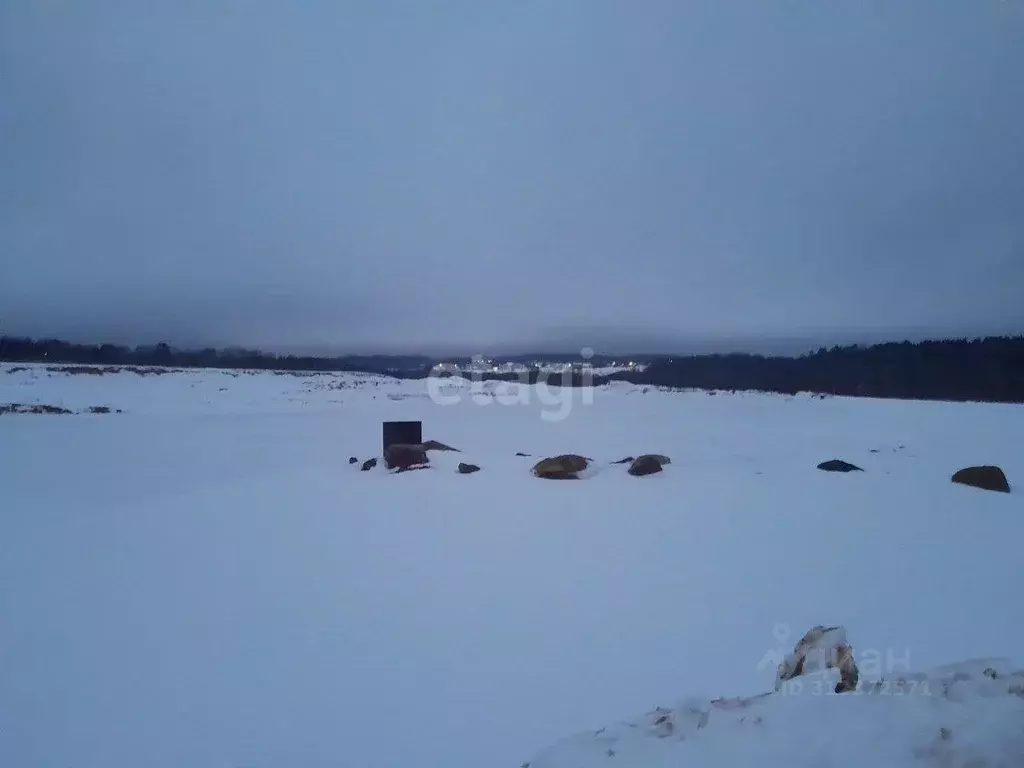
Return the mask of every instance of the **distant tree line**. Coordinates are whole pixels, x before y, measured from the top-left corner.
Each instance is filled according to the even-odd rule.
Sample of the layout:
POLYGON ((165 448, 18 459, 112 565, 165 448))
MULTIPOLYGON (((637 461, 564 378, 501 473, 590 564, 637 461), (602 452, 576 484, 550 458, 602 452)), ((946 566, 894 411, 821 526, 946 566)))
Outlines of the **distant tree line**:
POLYGON ((240 348, 223 349, 179 350, 165 343, 148 346, 129 347, 110 344, 89 345, 75 344, 60 340, 39 340, 0 336, 0 361, 126 366, 152 366, 328 372, 357 371, 397 374, 417 373, 425 377, 433 364, 430 359, 422 356, 358 355, 331 357, 281 355, 240 348))
MULTIPOLYGON (((577 369, 563 374, 533 369, 523 373, 458 371, 446 374, 492 380, 535 383, 542 380, 553 386, 576 386, 621 381, 648 386, 718 390, 753 390, 792 394, 801 392, 870 397, 967 401, 1024 402, 1024 336, 878 344, 871 346, 838 346, 795 357, 736 354, 663 358, 633 357, 651 361, 646 369, 592 377, 577 369)), ((167 344, 132 348, 110 344, 82 345, 63 341, 0 337, 0 361, 129 366, 156 366, 327 372, 354 371, 385 374, 405 378, 426 378, 439 360, 423 356, 378 355, 326 357, 279 355, 243 349, 178 350, 167 344)), ((531 355, 515 359, 542 359, 531 355)), ((549 355, 552 361, 567 358, 549 355)))
POLYGON ((769 357, 745 354, 705 355, 656 361, 640 373, 625 372, 614 374, 607 378, 655 386, 734 390, 758 390, 792 394, 804 392, 867 397, 967 401, 1024 402, 1024 336, 877 344, 872 346, 838 346, 795 357, 769 357))

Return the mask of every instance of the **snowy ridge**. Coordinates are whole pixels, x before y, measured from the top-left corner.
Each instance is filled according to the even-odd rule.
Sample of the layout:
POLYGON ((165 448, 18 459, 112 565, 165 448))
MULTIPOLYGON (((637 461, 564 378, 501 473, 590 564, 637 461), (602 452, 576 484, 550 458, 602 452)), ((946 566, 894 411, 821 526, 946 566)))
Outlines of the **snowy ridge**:
POLYGON ((0 364, 0 402, 53 405, 76 410, 93 406, 117 407, 127 412, 165 412, 232 413, 262 411, 331 410, 346 401, 371 400, 390 396, 399 398, 426 394, 422 381, 405 381, 378 374, 351 372, 312 373, 257 370, 193 369, 152 367, 19 364, 0 364))
MULTIPOLYGON (((433 400, 442 404, 449 400, 464 399, 480 404, 491 402, 512 405, 531 402, 557 405, 559 388, 496 380, 473 381, 459 377, 429 379, 400 379, 376 373, 167 368, 160 367, 0 363, 0 404, 52 405, 78 412, 95 406, 117 408, 134 413, 166 412, 221 413, 288 412, 315 410, 333 410, 346 403, 362 405, 385 399, 397 402, 410 399, 433 400)), ((620 382, 610 382, 585 391, 609 394, 687 394, 679 391, 620 382)), ((782 395, 754 395, 782 399, 782 395)), ((690 389, 688 394, 705 394, 690 389)))
POLYGON ((747 766, 761 768, 861 768, 865 766, 967 768, 1011 768, 1024 764, 1024 671, 1005 659, 979 659, 893 679, 864 682, 855 692, 837 694, 832 691, 839 677, 834 671, 813 673, 785 684, 779 691, 749 698, 719 699, 687 698, 671 707, 658 708, 643 715, 563 740, 522 765, 531 768, 610 768, 624 765, 633 768, 677 768, 681 766, 724 768, 747 766))

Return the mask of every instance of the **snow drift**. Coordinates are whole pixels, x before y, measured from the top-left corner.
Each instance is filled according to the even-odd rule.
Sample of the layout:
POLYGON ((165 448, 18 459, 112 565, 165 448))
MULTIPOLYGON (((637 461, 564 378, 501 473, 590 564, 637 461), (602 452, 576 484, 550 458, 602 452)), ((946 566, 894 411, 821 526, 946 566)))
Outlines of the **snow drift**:
POLYGON ((1005 659, 979 659, 937 668, 928 672, 866 682, 852 692, 836 693, 841 673, 834 666, 791 679, 774 692, 746 698, 686 698, 670 707, 659 707, 640 716, 568 738, 523 764, 524 768, 611 768, 620 764, 634 768, 735 768, 740 765, 762 768, 858 768, 881 765, 887 768, 1011 768, 1024 764, 1024 671, 1005 659))

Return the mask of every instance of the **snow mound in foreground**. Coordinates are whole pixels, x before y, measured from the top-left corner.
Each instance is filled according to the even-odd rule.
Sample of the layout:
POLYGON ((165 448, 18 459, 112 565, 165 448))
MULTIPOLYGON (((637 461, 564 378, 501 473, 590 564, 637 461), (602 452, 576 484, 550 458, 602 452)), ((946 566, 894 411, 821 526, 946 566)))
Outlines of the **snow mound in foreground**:
POLYGON ((724 699, 688 698, 669 708, 657 708, 643 716, 563 740, 522 765, 529 768, 608 768, 666 768, 670 767, 733 768, 750 765, 759 768, 861 768, 865 766, 967 768, 998 768, 1024 765, 1024 672, 1004 659, 979 659, 889 680, 862 682, 854 692, 834 693, 841 672, 833 667, 787 681, 777 691, 748 698, 724 699))

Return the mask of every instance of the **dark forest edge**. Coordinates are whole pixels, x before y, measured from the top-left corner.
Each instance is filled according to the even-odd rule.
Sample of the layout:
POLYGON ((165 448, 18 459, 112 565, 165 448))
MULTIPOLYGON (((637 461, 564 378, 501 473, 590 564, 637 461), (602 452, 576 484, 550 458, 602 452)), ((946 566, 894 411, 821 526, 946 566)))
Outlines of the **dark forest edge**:
MULTIPOLYGON (((905 399, 1002 402, 1024 402, 1024 336, 889 343, 825 348, 797 357, 767 356, 752 354, 706 354, 691 356, 633 356, 632 360, 648 365, 643 371, 623 371, 604 376, 591 375, 581 368, 568 373, 541 372, 535 367, 521 373, 473 372, 473 378, 535 383, 543 379, 553 386, 577 386, 622 381, 644 386, 717 390, 749 390, 789 394, 806 393, 905 399)), ((457 375, 470 376, 467 359, 385 355, 352 355, 333 357, 278 355, 251 350, 178 350, 166 344, 132 348, 110 344, 88 345, 52 340, 0 337, 0 361, 7 362, 117 366, 152 366, 298 372, 368 372, 409 379, 427 378, 441 361, 465 366, 457 375)), ((569 362, 573 357, 547 354, 498 357, 494 363, 569 362)), ((586 362, 594 367, 609 366, 615 357, 597 355, 586 362)))

